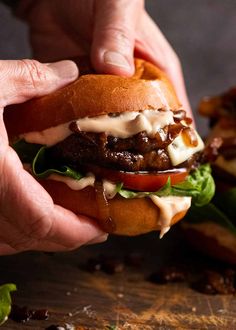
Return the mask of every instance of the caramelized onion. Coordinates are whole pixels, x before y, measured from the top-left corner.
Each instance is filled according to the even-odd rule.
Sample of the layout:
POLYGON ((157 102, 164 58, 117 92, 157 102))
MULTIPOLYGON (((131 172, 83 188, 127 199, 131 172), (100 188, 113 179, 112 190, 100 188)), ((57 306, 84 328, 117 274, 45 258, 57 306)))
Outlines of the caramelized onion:
POLYGON ((180 123, 176 124, 170 125, 168 127, 169 130, 168 131, 168 137, 170 141, 172 141, 178 136, 185 126, 180 123))
POLYGON ((173 111, 173 115, 174 113, 173 117, 175 121, 175 122, 179 122, 185 119, 186 117, 186 111, 184 110, 175 110, 177 111, 173 111))
POLYGON ((115 231, 115 224, 110 216, 109 205, 107 200, 102 182, 96 180, 95 184, 96 200, 98 211, 98 220, 99 224, 104 231, 108 233, 111 233, 115 231))
POLYGON ((193 121, 192 118, 188 117, 187 116, 184 120, 185 124, 188 125, 192 124, 193 121))
POLYGON ((198 145, 198 141, 197 136, 194 130, 190 127, 184 127, 183 131, 182 132, 182 136, 186 145, 193 147, 196 147, 198 145))

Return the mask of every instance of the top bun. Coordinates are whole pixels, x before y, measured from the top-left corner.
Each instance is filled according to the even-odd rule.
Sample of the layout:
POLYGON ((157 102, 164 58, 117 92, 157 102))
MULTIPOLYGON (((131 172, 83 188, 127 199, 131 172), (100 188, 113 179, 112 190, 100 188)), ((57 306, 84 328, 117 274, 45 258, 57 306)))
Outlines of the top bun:
MULTIPOLYGON (((41 131, 50 127, 55 126, 74 120, 88 116, 91 117, 111 113, 118 113, 128 111, 139 111, 147 109, 168 109, 177 110, 181 106, 172 85, 165 74, 154 65, 141 59, 135 59, 135 73, 132 77, 128 78, 113 75, 95 74, 90 70, 82 70, 82 75, 73 83, 49 95, 28 101, 22 104, 15 106, 9 106, 4 113, 4 120, 9 136, 12 137, 25 133, 35 131, 41 131)), ((80 68, 80 59, 78 63, 80 68)))

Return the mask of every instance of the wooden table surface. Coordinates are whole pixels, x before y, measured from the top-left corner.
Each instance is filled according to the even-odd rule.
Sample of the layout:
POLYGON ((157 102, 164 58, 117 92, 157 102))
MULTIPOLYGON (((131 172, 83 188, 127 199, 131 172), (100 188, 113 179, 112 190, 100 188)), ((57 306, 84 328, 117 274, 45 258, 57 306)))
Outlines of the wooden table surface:
POLYGON ((154 284, 146 280, 149 275, 163 266, 180 265, 197 275, 206 267, 212 267, 213 262, 195 253, 185 244, 180 232, 174 229, 160 241, 156 233, 134 238, 118 237, 112 237, 104 244, 84 247, 74 252, 54 254, 37 253, 33 252, 1 257, 0 262, 0 283, 11 282, 16 283, 18 289, 14 295, 14 302, 20 306, 27 306, 31 308, 47 308, 50 314, 49 319, 45 321, 31 320, 23 324, 8 320, 1 328, 6 330, 29 329, 45 329, 51 325, 74 325, 76 329, 144 329, 236 329, 236 298, 232 295, 208 295, 200 293, 191 288, 191 280, 183 283, 154 284), (123 260, 125 256, 133 253, 143 256, 144 260, 137 268, 126 263, 123 271, 112 275, 101 271, 91 272, 87 271, 85 265, 89 257, 97 257, 101 254, 123 260))

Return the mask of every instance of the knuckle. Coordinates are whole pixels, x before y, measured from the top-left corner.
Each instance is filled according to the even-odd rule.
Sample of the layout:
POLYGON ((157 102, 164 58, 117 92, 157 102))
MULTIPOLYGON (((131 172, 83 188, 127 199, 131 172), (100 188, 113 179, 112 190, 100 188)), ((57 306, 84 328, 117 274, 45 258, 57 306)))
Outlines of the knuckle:
POLYGON ((110 26, 105 29, 103 33, 107 35, 105 36, 109 36, 109 41, 113 42, 116 46, 120 48, 120 50, 124 49, 131 48, 132 32, 127 29, 122 28, 124 27, 118 27, 110 26))
POLYGON ((19 61, 20 63, 20 75, 25 79, 25 83, 30 87, 35 89, 39 88, 42 83, 48 80, 48 77, 47 72, 44 67, 41 63, 35 60, 32 60, 24 59, 19 61))
POLYGON ((33 239, 29 239, 29 238, 22 235, 22 237, 18 237, 18 239, 14 241, 10 242, 9 243, 10 247, 16 251, 17 252, 25 251, 29 250, 34 246, 35 242, 35 240, 33 239))
POLYGON ((25 225, 21 227, 21 231, 26 239, 27 240, 32 241, 30 240, 36 241, 44 239, 48 236, 51 230, 52 226, 52 221, 48 213, 44 213, 43 215, 38 216, 33 219, 25 219, 25 225))
POLYGON ((40 240, 46 238, 49 234, 51 230, 52 226, 52 222, 50 221, 50 217, 46 216, 48 215, 43 215, 43 216, 36 218, 32 223, 31 221, 30 225, 27 230, 27 233, 26 233, 28 237, 36 240, 40 240))

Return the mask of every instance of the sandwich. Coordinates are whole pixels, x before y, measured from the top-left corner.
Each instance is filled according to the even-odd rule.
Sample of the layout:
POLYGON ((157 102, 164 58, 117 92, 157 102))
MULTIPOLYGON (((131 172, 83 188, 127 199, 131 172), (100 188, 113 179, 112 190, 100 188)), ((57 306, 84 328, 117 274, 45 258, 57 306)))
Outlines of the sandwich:
POLYGON ((217 145, 216 151, 211 159, 213 174, 216 185, 216 193, 211 203, 199 208, 193 206, 187 217, 187 221, 183 224, 189 241, 197 249, 209 255, 229 263, 236 264, 236 87, 219 96, 204 98, 201 102, 199 108, 200 113, 210 119, 210 131, 205 145, 217 145))
POLYGON ((4 113, 4 119, 9 138, 12 146, 18 154, 26 170, 30 172, 50 194, 54 202, 76 213, 94 218, 105 232, 133 236, 160 229, 161 238, 172 225, 184 217, 192 202, 197 205, 203 205, 209 202, 214 193, 214 185, 209 164, 203 164, 204 143, 192 125, 192 121, 181 106, 171 83, 163 72, 152 64, 141 59, 135 59, 135 74, 129 78, 112 75, 96 74, 85 59, 79 61, 80 77, 73 83, 49 95, 20 104, 8 107, 4 113))

